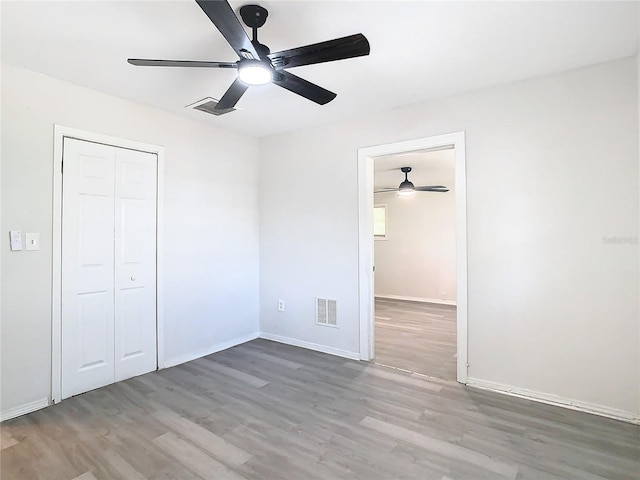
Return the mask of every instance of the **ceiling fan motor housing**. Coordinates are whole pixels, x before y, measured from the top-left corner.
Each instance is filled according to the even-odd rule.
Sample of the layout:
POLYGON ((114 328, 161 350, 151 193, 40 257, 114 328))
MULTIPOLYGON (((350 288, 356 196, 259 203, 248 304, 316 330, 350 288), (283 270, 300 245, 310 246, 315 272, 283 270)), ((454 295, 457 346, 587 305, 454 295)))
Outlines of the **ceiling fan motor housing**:
POLYGON ((401 191, 410 190, 414 190, 415 188, 414 184, 410 181, 406 180, 399 185, 399 190, 401 191))

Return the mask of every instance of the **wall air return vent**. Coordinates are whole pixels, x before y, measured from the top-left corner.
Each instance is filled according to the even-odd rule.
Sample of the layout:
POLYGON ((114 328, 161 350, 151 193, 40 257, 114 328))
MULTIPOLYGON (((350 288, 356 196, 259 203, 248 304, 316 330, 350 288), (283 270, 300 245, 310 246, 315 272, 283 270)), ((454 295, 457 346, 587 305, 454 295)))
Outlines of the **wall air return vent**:
POLYGON ((214 110, 219 101, 210 97, 207 97, 186 107, 200 111, 217 116, 229 113, 236 110, 236 108, 231 108, 219 110, 214 110))
POLYGON ((330 326, 337 327, 337 305, 336 300, 325 299, 321 298, 316 298, 316 323, 320 325, 330 326))

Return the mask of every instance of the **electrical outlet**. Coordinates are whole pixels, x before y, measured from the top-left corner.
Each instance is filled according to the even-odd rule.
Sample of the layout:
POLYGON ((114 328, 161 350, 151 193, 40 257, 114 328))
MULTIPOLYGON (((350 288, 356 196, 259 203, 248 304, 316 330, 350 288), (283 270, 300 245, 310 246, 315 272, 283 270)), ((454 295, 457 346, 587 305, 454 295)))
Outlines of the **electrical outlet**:
POLYGON ((278 300, 278 310, 282 312, 285 311, 285 304, 283 300, 278 300))
POLYGON ((26 233, 26 250, 31 251, 35 250, 39 250, 40 246, 40 237, 39 233, 26 233))

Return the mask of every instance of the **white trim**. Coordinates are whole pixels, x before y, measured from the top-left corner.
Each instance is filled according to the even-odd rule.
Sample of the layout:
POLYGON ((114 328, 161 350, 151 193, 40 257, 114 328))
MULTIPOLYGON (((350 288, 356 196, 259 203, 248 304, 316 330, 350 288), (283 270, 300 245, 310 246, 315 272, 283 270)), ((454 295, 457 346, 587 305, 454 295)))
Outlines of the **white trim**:
MULTIPOLYGON (((637 71, 636 80, 637 94, 638 106, 637 104, 638 112, 638 134, 640 139, 640 50, 636 57, 636 63, 637 71)), ((638 368, 638 388, 639 392, 638 399, 637 410, 640 415, 640 368, 638 368)), ((637 292, 640 296, 640 269, 636 272, 638 273, 639 287, 637 292)), ((640 328, 638 333, 638 345, 640 345, 640 328)), ((640 23, 640 8, 638 11, 638 20, 640 23)), ((638 163, 640 168, 640 155, 638 155, 638 163)), ((640 255, 640 244, 638 247, 638 252, 640 255)), ((638 43, 638 47, 640 47, 640 37, 638 43)), ((640 207, 640 197, 639 200, 638 207, 640 207)), ((640 175, 638 175, 638 179, 640 182, 640 175)), ((639 215, 638 221, 640 221, 640 213, 639 215)), ((638 366, 640 367, 640 361, 638 366)))
POLYGON ((367 156, 365 149, 358 149, 358 200, 359 214, 358 263, 359 327, 359 360, 369 361, 374 357, 375 331, 371 323, 374 319, 375 311, 374 286, 374 254, 373 215, 372 209, 375 204, 374 197, 374 176, 373 159, 367 156))
POLYGON ((456 301, 450 300, 434 299, 423 297, 415 297, 395 295, 379 294, 375 294, 375 298, 407 301, 425 303, 430 303, 443 305, 456 306, 456 301))
POLYGON ((43 398, 35 401, 12 408, 2 412, 0 412, 0 422, 14 418, 20 416, 45 408, 51 404, 47 398, 43 398))
POLYGON ((53 192, 52 259, 52 333, 51 386, 51 397, 53 404, 62 400, 61 373, 61 306, 62 286, 61 282, 62 260, 62 245, 61 241, 62 233, 62 173, 63 143, 64 133, 61 127, 54 125, 53 192))
POLYGON ((260 338, 298 347, 329 354, 354 360, 359 360, 361 355, 357 352, 353 352, 304 341, 288 337, 261 332, 258 338, 260 338))
POLYGON ((196 352, 182 355, 164 360, 165 368, 169 368, 181 364, 221 351, 225 350, 250 341, 259 338, 260 334, 255 332, 250 334, 234 338, 234 339, 202 349, 196 352))
POLYGON ((456 234, 457 331, 457 382, 466 383, 468 374, 467 325, 467 242, 465 132, 457 132, 442 135, 383 145, 362 148, 358 149, 358 193, 359 215, 359 298, 360 338, 360 360, 369 360, 374 359, 374 285, 373 268, 374 246, 372 218, 373 196, 374 158, 379 156, 446 147, 454 147, 455 164, 456 234))
POLYGON ((587 413, 594 414, 623 421, 634 424, 640 425, 640 415, 625 411, 583 401, 565 398, 560 396, 494 382, 469 377, 467 380, 467 386, 525 399, 587 413))
POLYGON ((156 225, 156 302, 157 342, 157 368, 161 369, 165 368, 164 303, 164 215, 164 174, 165 160, 164 147, 157 147, 157 192, 156 225))
POLYGON ((62 247, 61 243, 62 207, 62 175, 63 143, 65 137, 77 139, 156 154, 157 158, 157 198, 156 273, 157 277, 156 290, 157 352, 157 362, 158 368, 164 368, 164 305, 163 301, 164 281, 163 257, 164 185, 164 147, 96 133, 54 124, 53 187, 52 289, 52 352, 51 375, 51 392, 52 404, 62 400, 61 375, 61 284, 62 261, 61 257, 62 247))

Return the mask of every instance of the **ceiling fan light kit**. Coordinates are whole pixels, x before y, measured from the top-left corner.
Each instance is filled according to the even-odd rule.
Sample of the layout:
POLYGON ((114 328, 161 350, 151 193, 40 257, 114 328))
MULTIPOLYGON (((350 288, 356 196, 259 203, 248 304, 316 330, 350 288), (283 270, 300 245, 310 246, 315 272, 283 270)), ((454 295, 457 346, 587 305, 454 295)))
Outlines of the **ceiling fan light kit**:
POLYGON ((252 40, 248 37, 232 8, 226 0, 196 0, 196 2, 240 58, 237 62, 190 61, 180 60, 128 59, 129 63, 136 66, 154 66, 204 68, 234 68, 238 70, 238 76, 219 101, 215 109, 230 111, 250 86, 263 85, 272 83, 323 106, 338 95, 284 70, 290 68, 369 55, 370 51, 368 40, 360 33, 327 41, 273 53, 267 46, 259 42, 257 30, 264 25, 268 16, 268 10, 258 5, 244 5, 239 12, 243 21, 252 31, 252 40))
POLYGON ((269 84, 273 79, 273 74, 272 67, 259 60, 243 60, 238 67, 238 78, 245 84, 249 86, 255 86, 269 84))

